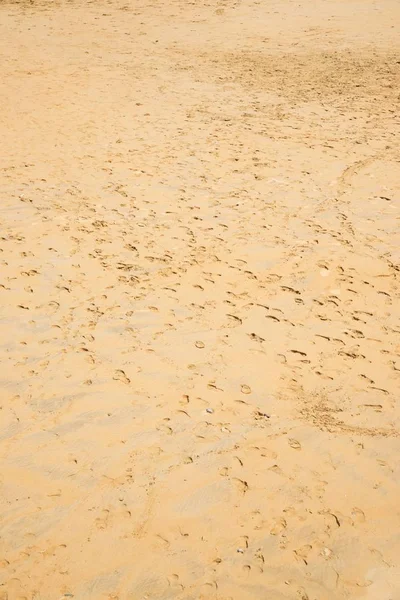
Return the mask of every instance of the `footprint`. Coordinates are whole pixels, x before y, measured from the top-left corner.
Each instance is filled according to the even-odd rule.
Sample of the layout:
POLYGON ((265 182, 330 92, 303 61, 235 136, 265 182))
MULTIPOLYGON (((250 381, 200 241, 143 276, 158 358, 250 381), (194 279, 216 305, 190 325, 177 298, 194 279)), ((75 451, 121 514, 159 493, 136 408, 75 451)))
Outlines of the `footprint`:
POLYGON ((286 528, 287 527, 287 523, 285 519, 283 518, 277 518, 279 519, 275 519, 274 525, 272 527, 270 531, 270 534, 274 536, 278 535, 283 532, 286 528))
POLYGON ((296 557, 307 565, 308 563, 308 556, 311 550, 312 550, 312 546, 307 544, 296 550, 294 550, 294 555, 295 553, 296 557))
POLYGON ((249 489, 248 483, 245 481, 238 478, 234 478, 232 481, 236 484, 238 491, 244 495, 249 489))
POLYGON ((294 449, 297 450, 301 450, 302 448, 300 442, 292 438, 291 437, 288 441, 289 446, 294 449))
POLYGON ((116 370, 112 379, 120 381, 126 384, 128 384, 130 383, 130 379, 128 378, 123 370, 116 370))
POLYGON ((362 510, 357 507, 354 507, 351 514, 353 519, 353 522, 358 523, 364 523, 366 519, 365 514, 362 510))
POLYGON ((108 526, 109 515, 110 511, 108 509, 104 509, 103 511, 102 509, 102 517, 100 517, 96 518, 95 523, 96 527, 99 529, 106 529, 108 526))

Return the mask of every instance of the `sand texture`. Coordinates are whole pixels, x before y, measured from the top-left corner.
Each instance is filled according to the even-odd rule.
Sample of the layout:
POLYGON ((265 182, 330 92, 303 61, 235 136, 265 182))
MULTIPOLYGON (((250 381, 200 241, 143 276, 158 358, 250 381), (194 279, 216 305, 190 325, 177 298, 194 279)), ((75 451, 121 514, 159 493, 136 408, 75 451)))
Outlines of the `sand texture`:
POLYGON ((0 600, 400 600, 400 328, 399 324, 400 92, 400 5, 398 0, 350 0, 80 1, 0 1, 0 600))

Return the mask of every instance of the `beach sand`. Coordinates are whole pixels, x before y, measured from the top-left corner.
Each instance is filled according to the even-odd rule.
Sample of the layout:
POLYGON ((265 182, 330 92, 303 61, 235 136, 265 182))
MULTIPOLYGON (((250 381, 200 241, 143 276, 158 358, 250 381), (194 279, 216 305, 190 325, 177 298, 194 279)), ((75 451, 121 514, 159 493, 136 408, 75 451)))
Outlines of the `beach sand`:
POLYGON ((400 597, 399 276, 400 134, 400 4, 394 0, 312 0, 186 2, 182 0, 57 2, 36 0, 0 3, 0 229, 0 600, 171 600, 396 600, 400 597))

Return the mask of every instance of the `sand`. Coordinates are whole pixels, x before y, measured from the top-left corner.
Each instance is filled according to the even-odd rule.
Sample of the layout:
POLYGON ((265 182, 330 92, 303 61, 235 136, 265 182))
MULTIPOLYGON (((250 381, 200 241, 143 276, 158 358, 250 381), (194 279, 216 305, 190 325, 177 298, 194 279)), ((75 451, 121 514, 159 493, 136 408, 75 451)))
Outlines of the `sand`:
POLYGON ((0 192, 0 536, 0 600, 89 600, 329 600, 339 599, 396 600, 400 597, 400 412, 398 402, 400 366, 398 283, 400 172, 399 150, 400 6, 397 0, 312 0, 186 2, 182 1, 8 2, 0 3, 0 192))

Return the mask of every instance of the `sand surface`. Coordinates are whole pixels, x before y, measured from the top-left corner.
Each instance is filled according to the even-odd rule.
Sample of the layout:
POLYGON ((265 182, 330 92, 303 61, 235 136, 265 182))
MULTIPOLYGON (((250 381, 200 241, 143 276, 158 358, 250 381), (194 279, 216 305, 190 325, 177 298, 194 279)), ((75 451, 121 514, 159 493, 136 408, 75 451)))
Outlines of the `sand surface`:
POLYGON ((170 600, 398 600, 400 596, 400 410, 398 405, 400 361, 398 286, 400 170, 400 6, 398 0, 268 0, 56 2, 0 2, 0 362, 0 600, 170 600))

